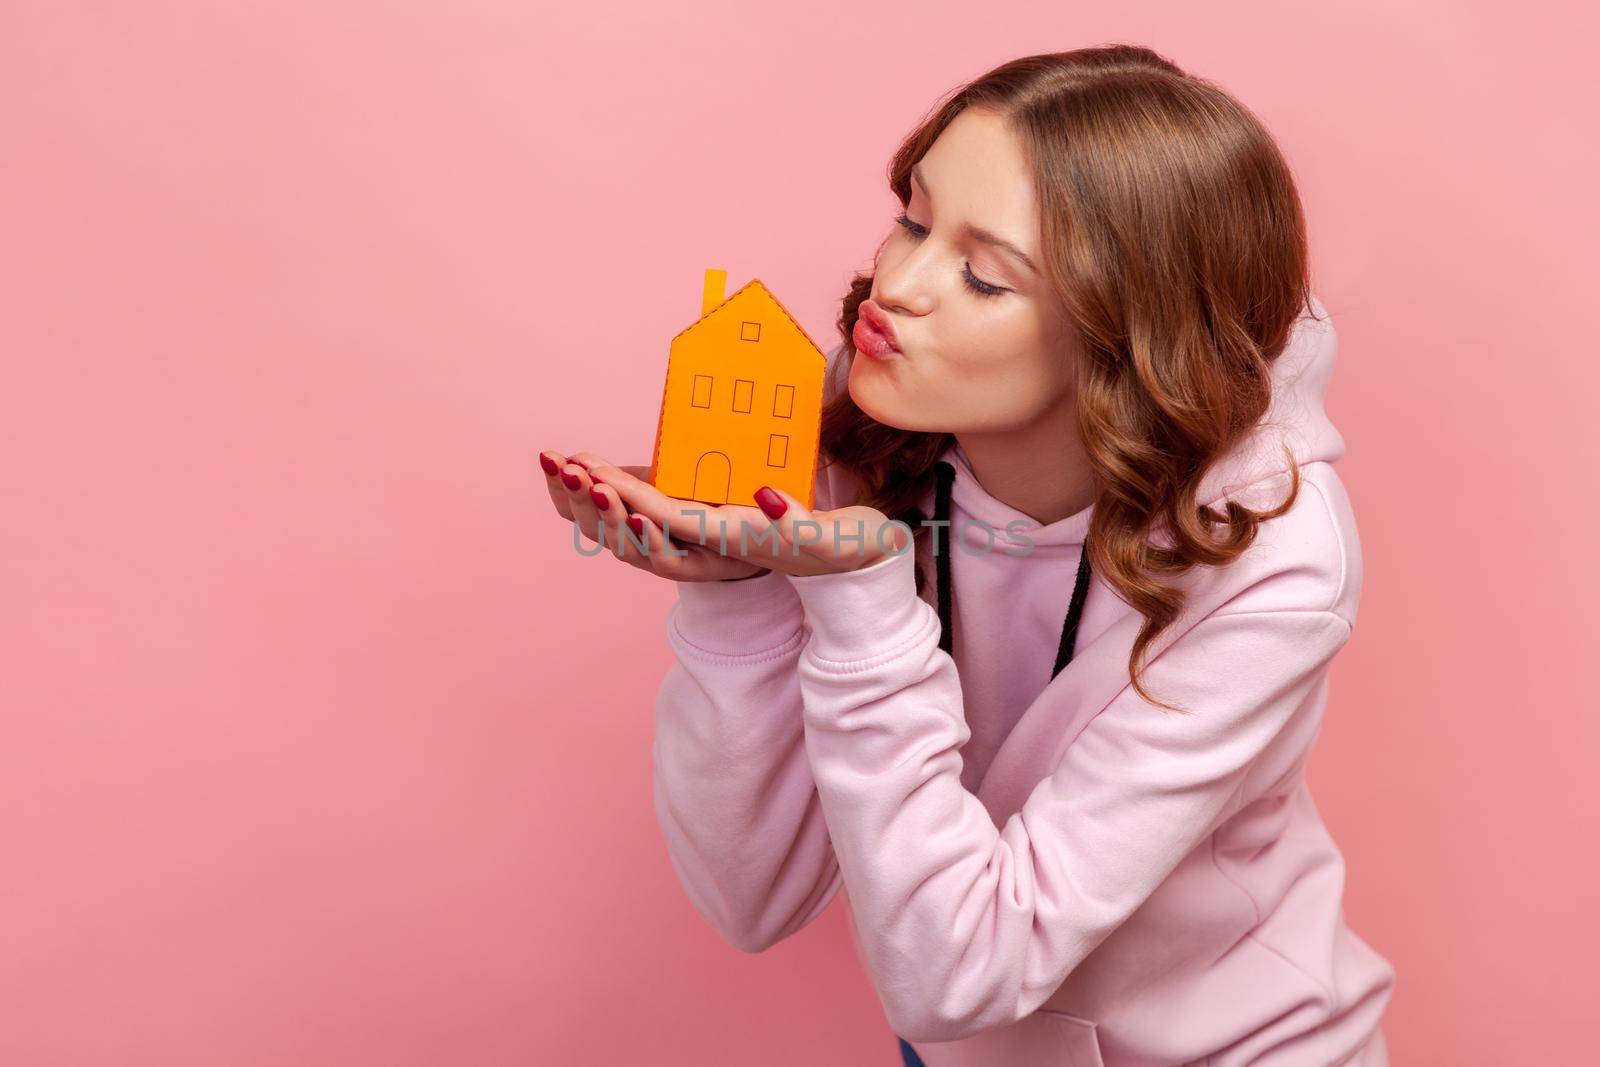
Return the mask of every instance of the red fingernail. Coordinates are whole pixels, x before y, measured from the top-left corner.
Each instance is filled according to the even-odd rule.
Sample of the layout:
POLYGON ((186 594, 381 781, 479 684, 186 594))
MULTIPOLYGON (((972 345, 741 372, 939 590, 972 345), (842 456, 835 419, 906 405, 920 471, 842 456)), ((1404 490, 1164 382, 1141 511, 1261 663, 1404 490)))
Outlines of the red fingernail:
POLYGON ((769 487, 764 486, 754 494, 755 500, 760 508, 769 518, 776 519, 781 517, 787 509, 787 502, 769 487))
POLYGON ((590 495, 593 502, 599 510, 608 510, 610 505, 606 496, 597 487, 591 486, 590 491, 590 495))
POLYGON ((549 476, 555 476, 559 471, 559 466, 551 459, 547 456, 542 454, 538 458, 545 473, 549 476))
POLYGON ((567 488, 574 491, 580 488, 582 481, 578 476, 569 472, 562 472, 562 479, 567 488))
POLYGON ((642 539, 646 536, 643 517, 635 514, 628 517, 627 522, 630 528, 636 536, 642 539))

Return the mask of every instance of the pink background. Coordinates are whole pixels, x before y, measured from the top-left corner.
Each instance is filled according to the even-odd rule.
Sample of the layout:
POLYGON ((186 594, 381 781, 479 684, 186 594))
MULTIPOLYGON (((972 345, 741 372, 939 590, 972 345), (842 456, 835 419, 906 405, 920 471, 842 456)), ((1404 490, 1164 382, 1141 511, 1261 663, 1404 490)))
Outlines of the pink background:
POLYGON ((902 7, 515 3, 11 3, 0 14, 0 700, 0 1063, 38 1065, 895 1064, 893 1039, 849 948, 839 909, 763 956, 740 955, 698 918, 671 872, 649 803, 649 743, 671 588, 609 559, 580 559, 546 498, 537 450, 590 448, 623 463, 648 462, 667 338, 697 315, 704 267, 764 280, 830 346, 837 298, 891 222, 882 168, 897 139, 947 90, 1006 58, 1114 40, 1145 42, 1236 92, 1281 137, 1309 206, 1317 282, 1343 343, 1330 405, 1350 449, 1339 467, 1356 502, 1368 567, 1359 628, 1341 660, 1310 780, 1349 865, 1347 918, 1400 972, 1386 1028, 1396 1064, 1574 1063, 1596 1044, 1596 696, 1591 664, 1595 594, 1595 14, 1578 3, 1285 5, 922 3, 902 7))

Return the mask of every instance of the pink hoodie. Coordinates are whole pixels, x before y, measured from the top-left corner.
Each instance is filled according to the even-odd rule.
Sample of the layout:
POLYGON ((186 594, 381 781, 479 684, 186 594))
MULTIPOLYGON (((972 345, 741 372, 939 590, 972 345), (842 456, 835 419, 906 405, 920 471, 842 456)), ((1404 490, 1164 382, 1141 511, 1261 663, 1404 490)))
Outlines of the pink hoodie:
MULTIPOLYGON (((1303 772, 1327 702, 1329 663, 1353 631, 1363 565, 1351 503, 1332 465, 1345 448, 1321 403, 1338 347, 1331 324, 1302 317, 1275 369, 1273 407, 1254 433, 1206 476, 1198 500, 1272 507, 1290 485, 1279 442, 1291 446, 1303 479, 1298 500, 1231 566, 1191 570, 1187 610, 1151 646, 1142 680, 1151 693, 1192 713, 1158 710, 1130 688, 1127 660, 1142 617, 1093 574, 1070 663, 1050 678, 1092 508, 1043 526, 985 493, 958 446, 951 445, 953 655, 941 650, 933 562, 919 598, 909 551, 853 572, 792 578, 776 572, 742 582, 682 583, 665 629, 677 660, 659 688, 653 754, 655 808, 672 863, 694 907, 734 946, 756 953, 805 927, 844 888, 853 942, 891 1025, 931 1067, 1386 1066, 1381 1019, 1395 983, 1394 968, 1343 923, 1343 860, 1318 814, 1303 772)), ((859 487, 831 465, 819 475, 817 510, 849 504, 859 487)))

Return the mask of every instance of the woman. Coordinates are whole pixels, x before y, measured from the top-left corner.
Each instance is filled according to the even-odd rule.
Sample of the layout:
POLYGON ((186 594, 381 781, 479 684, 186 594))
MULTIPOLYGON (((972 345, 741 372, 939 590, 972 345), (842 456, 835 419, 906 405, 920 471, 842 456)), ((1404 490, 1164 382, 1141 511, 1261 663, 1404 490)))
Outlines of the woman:
POLYGON ((1363 574, 1352 504, 1332 466, 1344 444, 1321 406, 1336 350, 1334 331, 1309 287, 1303 215, 1289 171, 1268 134, 1236 100, 1143 47, 1115 46, 1018 59, 961 89, 900 147, 889 176, 904 213, 842 305, 843 344, 831 352, 815 513, 789 494, 763 489, 753 507, 675 500, 593 453, 541 455, 556 508, 624 561, 677 582, 667 637, 677 657, 656 702, 655 803, 672 862, 695 908, 735 946, 756 953, 803 928, 844 889, 853 941, 910 1065, 1380 1065, 1388 1062, 1381 1023, 1395 971, 1342 922, 1343 859, 1316 811, 1303 772, 1327 699, 1329 662, 1351 635, 1363 574), (751 521, 776 539, 742 544, 736 532, 751 521))

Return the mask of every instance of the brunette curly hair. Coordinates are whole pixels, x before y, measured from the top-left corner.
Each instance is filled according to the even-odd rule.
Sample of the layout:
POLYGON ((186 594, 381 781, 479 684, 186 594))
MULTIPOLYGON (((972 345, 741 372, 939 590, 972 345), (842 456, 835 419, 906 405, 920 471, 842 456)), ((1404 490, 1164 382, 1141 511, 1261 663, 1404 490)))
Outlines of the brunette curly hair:
MULTIPOLYGON (((1020 137, 1031 165, 1041 214, 1042 269, 1081 343, 1077 418, 1093 471, 1096 493, 1087 544, 1091 568, 1145 618, 1128 663, 1132 685, 1149 702, 1170 709, 1140 685, 1141 658, 1153 639, 1182 611, 1184 591, 1170 580, 1197 565, 1226 565, 1250 547, 1262 522, 1288 511, 1301 485, 1292 454, 1290 494, 1272 510, 1256 511, 1228 499, 1224 514, 1195 500, 1206 470, 1266 414, 1271 397, 1271 365, 1285 347, 1296 319, 1312 307, 1304 213, 1287 163, 1261 123, 1228 93, 1143 46, 1119 44, 1023 57, 1007 62, 955 91, 900 146, 888 168, 889 185, 903 206, 911 201, 911 170, 955 116, 971 106, 999 114, 1020 137)), ((909 517, 934 480, 934 463, 953 435, 896 429, 867 416, 840 386, 825 406, 822 423, 822 461, 841 463, 860 482, 864 502, 892 517, 909 517)), ((854 276, 836 322, 844 343, 834 370, 848 372, 858 305, 872 293, 873 274, 854 276)), ((928 527, 911 522, 919 546, 928 527)))

